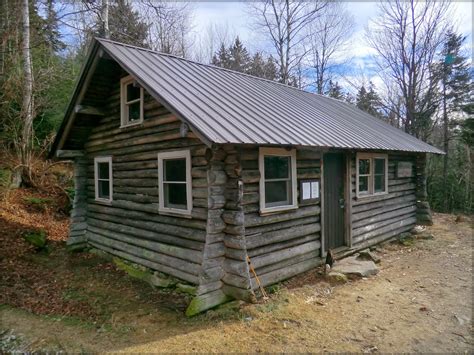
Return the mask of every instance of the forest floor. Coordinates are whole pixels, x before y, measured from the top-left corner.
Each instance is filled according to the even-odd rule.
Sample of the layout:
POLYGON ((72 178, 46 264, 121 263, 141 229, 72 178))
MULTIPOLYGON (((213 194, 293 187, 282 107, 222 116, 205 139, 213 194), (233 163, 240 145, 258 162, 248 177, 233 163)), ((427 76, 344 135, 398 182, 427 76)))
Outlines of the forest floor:
POLYGON ((416 239, 411 243, 388 243, 378 248, 376 254, 382 258, 378 275, 337 285, 327 283, 316 269, 285 282, 271 294, 268 302, 251 305, 234 302, 193 318, 187 318, 182 314, 189 300, 186 296, 155 289, 126 275, 112 264, 91 254, 68 254, 64 242, 68 225, 67 218, 50 212, 32 210, 25 202, 33 192, 21 191, 0 206, 0 351, 135 352, 373 352, 473 352, 473 341, 472 220, 465 216, 458 222, 455 215, 435 214, 435 225, 428 229, 434 239, 416 239), (25 230, 41 227, 48 231, 50 252, 37 252, 20 237, 25 230))

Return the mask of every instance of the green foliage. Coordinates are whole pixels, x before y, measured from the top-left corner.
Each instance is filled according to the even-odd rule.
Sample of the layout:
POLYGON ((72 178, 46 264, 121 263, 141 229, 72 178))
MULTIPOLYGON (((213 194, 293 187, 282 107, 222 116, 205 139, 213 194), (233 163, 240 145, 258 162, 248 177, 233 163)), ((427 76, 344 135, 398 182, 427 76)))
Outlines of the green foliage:
POLYGON ((26 232, 23 236, 23 237, 29 244, 33 245, 36 249, 41 250, 43 250, 47 248, 47 234, 45 230, 39 229, 40 230, 30 231, 26 232))
POLYGON ((12 173, 10 169, 8 169, 0 168, 0 188, 7 188, 10 186, 12 177, 12 173))
MULTIPOLYGON (((65 44, 61 40, 53 1, 46 2, 46 9, 40 9, 44 16, 39 15, 40 11, 39 6, 43 3, 32 1, 30 5, 31 45, 31 52, 34 82, 34 116, 33 125, 35 133, 34 140, 36 147, 42 147, 48 144, 61 121, 81 64, 77 56, 64 53, 65 44)), ((0 45, 0 51, 4 52, 0 78, 0 141, 6 146, 12 148, 19 142, 21 127, 21 111, 23 76, 20 29, 21 25, 21 16, 12 16, 19 11, 19 2, 5 2, 0 10, 0 22, 4 31, 4 40, 0 45)))
POLYGON ((328 87, 326 92, 325 95, 339 100, 343 100, 344 98, 344 94, 342 90, 342 88, 337 82, 333 82, 331 79, 328 84, 328 87))
POLYGON ((278 80, 278 72, 276 62, 272 56, 265 58, 261 52, 257 52, 251 57, 248 51, 237 36, 233 44, 227 48, 222 43, 218 50, 214 55, 212 59, 212 64, 224 68, 271 80, 278 80))
POLYGON ((53 200, 50 198, 42 198, 30 196, 31 197, 24 197, 23 199, 26 205, 36 211, 43 212, 46 210, 48 206, 52 204, 53 200))
POLYGON ((427 189, 430 205, 433 210, 437 211, 453 213, 453 212, 474 213, 474 182, 471 175, 473 154, 473 150, 460 142, 453 142, 448 163, 448 173, 445 181, 443 174, 443 156, 430 156, 428 167, 427 189))
POLYGON ((379 96, 375 90, 374 85, 370 81, 368 91, 363 84, 359 90, 356 97, 356 106, 360 109, 376 117, 382 118, 382 115, 380 111, 381 101, 379 96))

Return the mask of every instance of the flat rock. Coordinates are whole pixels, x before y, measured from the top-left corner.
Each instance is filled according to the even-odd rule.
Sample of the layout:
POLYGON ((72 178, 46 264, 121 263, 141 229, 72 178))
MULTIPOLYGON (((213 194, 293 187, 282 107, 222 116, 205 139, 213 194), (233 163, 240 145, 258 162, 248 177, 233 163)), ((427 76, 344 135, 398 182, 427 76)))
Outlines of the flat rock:
POLYGON ((345 283, 348 281, 348 277, 344 274, 339 272, 331 271, 326 275, 326 279, 331 282, 341 283, 345 283))
POLYGON ((378 268, 372 260, 361 260, 354 256, 337 261, 335 264, 334 263, 331 273, 333 272, 343 274, 349 277, 366 277, 377 274, 379 270, 378 268))
POLYGON ((368 249, 364 250, 362 250, 357 257, 357 260, 370 260, 377 264, 380 263, 381 259, 376 255, 368 249))

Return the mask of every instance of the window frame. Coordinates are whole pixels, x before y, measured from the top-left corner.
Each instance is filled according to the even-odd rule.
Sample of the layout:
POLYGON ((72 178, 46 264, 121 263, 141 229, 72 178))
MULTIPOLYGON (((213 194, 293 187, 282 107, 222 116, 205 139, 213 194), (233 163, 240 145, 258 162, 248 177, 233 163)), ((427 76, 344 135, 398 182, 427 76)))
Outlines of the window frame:
POLYGON ((356 194, 357 198, 363 198, 375 196, 379 196, 388 194, 388 154, 370 153, 357 153, 356 160, 356 194), (385 162, 384 167, 384 177, 385 187, 384 191, 380 192, 375 192, 375 159, 384 159, 385 162), (359 174, 359 160, 366 160, 370 160, 370 174, 359 174), (368 176, 368 192, 359 192, 359 176, 368 176))
POLYGON ((135 79, 130 75, 122 78, 120 82, 120 106, 121 124, 120 128, 124 128, 142 124, 144 119, 144 90, 140 85, 140 98, 136 99, 129 102, 127 100, 127 85, 134 85, 135 79), (134 122, 130 122, 127 114, 128 112, 128 106, 136 102, 140 102, 140 117, 138 121, 134 122))
POLYGON ((296 156, 296 149, 288 150, 284 148, 275 148, 259 147, 259 166, 260 178, 259 187, 260 213, 263 214, 290 210, 298 208, 297 187, 298 182, 297 179, 296 156), (266 207, 265 194, 265 156, 271 156, 290 157, 291 194, 292 192, 291 203, 287 205, 266 207))
POLYGON ((94 158, 94 174, 95 196, 95 201, 105 203, 111 203, 113 200, 113 177, 112 160, 112 156, 100 156, 94 158), (99 196, 99 180, 107 180, 103 179, 99 179, 99 174, 98 167, 99 163, 109 163, 109 198, 104 198, 99 196))
POLYGON ((176 151, 162 152, 157 154, 158 160, 158 189, 159 205, 158 207, 159 213, 166 214, 176 214, 186 216, 191 216, 193 203, 192 200, 192 188, 191 165, 191 155, 190 150, 180 150, 176 151), (163 160, 182 159, 184 158, 186 162, 186 179, 185 183, 186 187, 186 209, 175 208, 171 207, 165 207, 164 200, 164 184, 165 184, 163 172, 164 172, 163 165, 164 167, 163 160))

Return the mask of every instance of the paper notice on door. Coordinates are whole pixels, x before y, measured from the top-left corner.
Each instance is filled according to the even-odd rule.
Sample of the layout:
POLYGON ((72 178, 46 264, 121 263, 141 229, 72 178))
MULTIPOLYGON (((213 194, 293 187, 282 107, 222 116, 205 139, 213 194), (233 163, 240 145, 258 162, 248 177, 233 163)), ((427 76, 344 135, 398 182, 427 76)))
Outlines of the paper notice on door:
POLYGON ((309 182, 303 182, 302 185, 302 196, 303 200, 311 199, 311 183, 309 182))
POLYGON ((311 182, 311 199, 315 199, 319 198, 319 182, 317 181, 313 182, 311 182))

